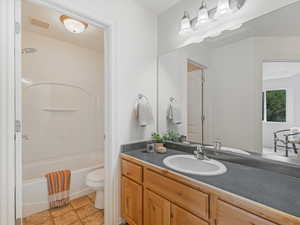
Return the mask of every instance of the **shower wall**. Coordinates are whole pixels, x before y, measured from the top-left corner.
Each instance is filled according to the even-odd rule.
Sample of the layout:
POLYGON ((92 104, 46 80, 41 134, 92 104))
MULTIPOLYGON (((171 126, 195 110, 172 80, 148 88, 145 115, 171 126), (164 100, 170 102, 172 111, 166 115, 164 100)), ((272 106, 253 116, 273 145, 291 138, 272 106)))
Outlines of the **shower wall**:
POLYGON ((30 54, 24 54, 22 58, 23 92, 23 179, 29 179, 39 177, 52 170, 63 169, 69 169, 74 170, 101 164, 103 160, 104 138, 104 62, 103 53, 90 49, 80 47, 70 43, 55 39, 32 32, 24 31, 22 41, 23 48, 36 48, 37 52, 30 54))

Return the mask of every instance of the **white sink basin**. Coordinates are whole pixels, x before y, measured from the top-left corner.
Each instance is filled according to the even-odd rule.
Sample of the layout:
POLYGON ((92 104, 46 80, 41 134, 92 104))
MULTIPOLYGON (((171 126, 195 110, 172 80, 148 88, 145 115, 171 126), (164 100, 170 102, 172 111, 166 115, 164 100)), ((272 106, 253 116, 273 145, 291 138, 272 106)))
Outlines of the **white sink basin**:
POLYGON ((196 159, 193 155, 174 155, 172 156, 166 157, 163 161, 164 164, 168 167, 177 171, 185 173, 198 175, 207 176, 212 176, 219 175, 225 173, 226 173, 227 169, 224 164, 218 161, 210 159, 208 160, 200 160, 196 159))

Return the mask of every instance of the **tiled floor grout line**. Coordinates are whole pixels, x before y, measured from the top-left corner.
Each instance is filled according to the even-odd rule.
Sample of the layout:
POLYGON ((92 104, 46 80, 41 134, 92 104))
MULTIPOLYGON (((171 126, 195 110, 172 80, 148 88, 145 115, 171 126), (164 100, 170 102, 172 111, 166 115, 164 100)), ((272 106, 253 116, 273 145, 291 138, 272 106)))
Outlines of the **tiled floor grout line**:
POLYGON ((94 224, 103 225, 104 214, 104 210, 98 209, 94 207, 95 201, 95 192, 90 194, 76 199, 71 200, 68 205, 57 209, 57 211, 54 209, 49 209, 32 215, 28 217, 24 218, 25 225, 45 225, 51 223, 51 225, 63 224, 64 225, 89 225, 94 224), (48 219, 45 220, 41 219, 35 220, 41 215, 38 215, 44 213, 48 214, 48 219), (70 213, 70 218, 72 218, 68 221, 67 217, 63 217, 70 213), (33 217, 30 222, 25 219, 31 218, 29 217, 33 217), (34 216, 38 216, 33 221, 34 216), (80 201, 76 203, 76 200, 80 201), (94 220, 98 218, 100 220, 94 220))

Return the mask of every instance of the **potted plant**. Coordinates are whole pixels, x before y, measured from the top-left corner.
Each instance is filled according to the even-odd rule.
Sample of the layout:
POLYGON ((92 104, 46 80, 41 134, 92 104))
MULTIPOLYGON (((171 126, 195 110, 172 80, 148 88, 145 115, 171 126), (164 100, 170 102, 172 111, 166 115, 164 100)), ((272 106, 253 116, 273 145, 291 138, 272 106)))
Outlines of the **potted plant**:
POLYGON ((165 141, 174 142, 181 142, 181 140, 182 138, 180 134, 174 131, 169 131, 168 133, 163 136, 163 140, 165 141))
POLYGON ((152 139, 154 146, 155 150, 157 151, 158 148, 163 147, 164 147, 163 142, 164 144, 164 139, 160 134, 156 133, 152 133, 152 139))

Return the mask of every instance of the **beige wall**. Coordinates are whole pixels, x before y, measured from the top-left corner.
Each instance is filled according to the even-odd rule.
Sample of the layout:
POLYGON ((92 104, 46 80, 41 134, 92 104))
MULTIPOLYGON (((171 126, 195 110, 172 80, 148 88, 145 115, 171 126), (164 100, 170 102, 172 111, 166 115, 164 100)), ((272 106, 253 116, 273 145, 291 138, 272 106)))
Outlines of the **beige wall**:
MULTIPOLYGON (((205 131, 205 137, 206 143, 212 143, 216 140, 220 140, 224 146, 238 148, 250 151, 261 152, 263 144, 263 125, 261 119, 261 115, 262 71, 262 62, 265 60, 300 60, 299 37, 256 37, 247 39, 220 47, 212 49, 201 48, 194 44, 192 52, 192 47, 181 49, 160 57, 160 59, 164 59, 164 63, 169 63, 169 68, 173 63, 173 69, 179 68, 179 64, 184 66, 184 59, 191 58, 201 64, 208 66, 206 71, 205 94, 205 112, 206 116, 205 131), (167 58, 175 55, 182 61, 168 62, 167 58)), ((161 79, 161 69, 160 72, 159 80, 163 89, 160 93, 159 106, 163 107, 163 99, 168 91, 173 89, 167 85, 176 85, 176 89, 181 96, 186 89, 186 83, 179 80, 171 83, 161 79)), ((175 74, 180 72, 173 71, 170 73, 162 75, 175 78, 175 74)), ((159 122, 165 118, 164 112, 159 111, 159 122)), ((185 112, 188 108, 183 104, 181 109, 185 112)), ((185 77, 185 74, 181 73, 178 77, 185 77)), ((265 126, 264 132, 271 129, 265 126)), ((166 65, 160 65, 160 69, 166 65)), ((299 123, 295 123, 294 127, 299 123)))
POLYGON ((59 161, 64 160, 68 169, 78 169, 77 167, 91 166, 103 161, 104 135, 104 64, 103 53, 81 47, 62 41, 50 38, 31 32, 23 32, 22 44, 23 48, 29 47, 36 48, 38 52, 31 54, 24 54, 22 58, 23 62, 23 78, 33 84, 23 83, 23 134, 27 136, 29 140, 23 139, 23 155, 24 177, 34 177, 46 170, 60 169, 53 166, 53 161, 59 161), (80 159, 80 163, 76 165, 68 164, 71 159, 80 159))
POLYGON ((262 104, 261 103, 261 95, 263 87, 262 80, 262 64, 264 60, 300 60, 300 50, 299 45, 300 41, 298 37, 256 37, 251 38, 213 50, 210 55, 210 69, 208 70, 213 80, 209 83, 212 97, 213 116, 208 123, 213 125, 208 126, 213 128, 212 139, 220 139, 226 146, 239 148, 251 151, 261 152, 263 144, 263 131, 268 136, 266 133, 273 129, 268 125, 263 126, 261 119, 262 104))

